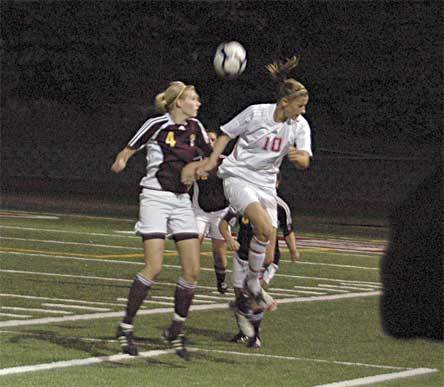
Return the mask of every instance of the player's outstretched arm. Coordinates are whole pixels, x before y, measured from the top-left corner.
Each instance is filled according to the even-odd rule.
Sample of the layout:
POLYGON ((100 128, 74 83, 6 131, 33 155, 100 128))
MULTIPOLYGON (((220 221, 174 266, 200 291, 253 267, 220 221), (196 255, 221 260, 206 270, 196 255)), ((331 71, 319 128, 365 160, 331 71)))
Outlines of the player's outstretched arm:
POLYGON ((307 151, 299 150, 295 147, 293 146, 289 148, 288 155, 288 159, 293 163, 296 168, 301 169, 306 169, 309 167, 310 161, 310 156, 308 152, 307 151))
POLYGON ((204 177, 209 175, 207 174, 218 166, 220 156, 231 139, 228 135, 224 135, 219 136, 214 144, 212 153, 205 163, 200 167, 196 170, 197 177, 204 177))
POLYGON ((182 184, 189 186, 196 180, 196 169, 202 166, 206 163, 207 159, 202 159, 204 160, 195 161, 191 162, 184 166, 181 172, 181 180, 182 184))
POLYGON ((120 151, 117 155, 113 164, 111 167, 111 171, 117 173, 121 172, 125 168, 128 161, 136 152, 136 150, 129 147, 126 147, 120 151))

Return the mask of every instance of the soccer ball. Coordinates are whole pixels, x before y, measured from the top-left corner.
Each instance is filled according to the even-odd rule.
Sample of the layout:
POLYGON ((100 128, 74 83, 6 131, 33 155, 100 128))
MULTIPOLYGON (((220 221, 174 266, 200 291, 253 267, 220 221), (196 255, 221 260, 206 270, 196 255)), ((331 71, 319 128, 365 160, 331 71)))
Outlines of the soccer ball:
POLYGON ((221 43, 217 48, 213 62, 216 73, 223 78, 234 79, 244 72, 247 63, 246 54, 246 50, 240 43, 235 41, 221 43))

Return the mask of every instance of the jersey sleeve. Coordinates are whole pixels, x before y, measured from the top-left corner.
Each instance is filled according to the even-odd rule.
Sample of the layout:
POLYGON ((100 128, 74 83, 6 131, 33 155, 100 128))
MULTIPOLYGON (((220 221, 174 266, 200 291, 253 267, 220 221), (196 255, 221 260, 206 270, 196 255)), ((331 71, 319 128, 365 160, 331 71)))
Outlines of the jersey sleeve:
POLYGON ((195 120, 197 123, 200 130, 199 133, 197 142, 203 156, 207 157, 211 155, 213 149, 212 149, 209 137, 207 131, 199 120, 195 120))
POLYGON ((167 119, 161 119, 164 117, 155 117, 157 118, 152 118, 146 121, 126 145, 130 148, 135 149, 139 149, 143 148, 153 135, 159 130, 163 123, 167 122, 167 119))
POLYGON ((303 118, 300 123, 296 133, 296 139, 295 144, 297 149, 300 150, 306 151, 310 156, 314 156, 313 155, 311 147, 311 131, 309 123, 303 118))
POLYGON ((232 139, 236 138, 244 132, 247 128, 247 123, 253 119, 253 110, 251 106, 250 106, 237 115, 231 120, 225 124, 220 127, 221 131, 232 139))

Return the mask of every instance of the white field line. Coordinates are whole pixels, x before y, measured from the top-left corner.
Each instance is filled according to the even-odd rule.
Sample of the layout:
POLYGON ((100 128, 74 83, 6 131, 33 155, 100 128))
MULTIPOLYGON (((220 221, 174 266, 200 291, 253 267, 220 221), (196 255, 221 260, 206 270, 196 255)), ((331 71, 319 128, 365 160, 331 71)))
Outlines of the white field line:
POLYGON ((134 250, 138 250, 142 255, 143 251, 143 247, 123 246, 119 245, 99 244, 95 243, 77 242, 71 242, 52 240, 47 240, 28 238, 6 237, 0 237, 0 239, 7 240, 21 241, 28 242, 51 244, 69 245, 78 246, 97 247, 104 248, 119 249, 134 250))
MULTIPOLYGON (((145 300, 144 299, 143 304, 154 304, 170 306, 174 306, 174 302, 157 301, 151 300, 145 300)), ((126 303, 127 299, 125 298, 120 298, 120 297, 115 300, 120 301, 125 301, 126 303)), ((139 311, 138 314, 140 314, 139 311)))
MULTIPOLYGON (((381 369, 402 370, 402 371, 394 373, 378 375, 371 377, 356 379, 354 380, 361 380, 373 378, 380 380, 391 380, 404 377, 413 376, 435 372, 438 370, 424 368, 416 369, 412 369, 401 367, 351 362, 332 361, 330 360, 273 355, 218 350, 210 350, 193 347, 189 348, 190 352, 203 352, 218 353, 226 355, 240 356, 253 359, 258 357, 277 360, 287 360, 341 365, 381 369), (388 379, 379 379, 384 377, 388 379)), ((0 376, 1 376, 56 369, 97 364, 107 362, 113 362, 129 360, 136 360, 142 358, 155 357, 174 353, 175 349, 168 349, 164 350, 155 350, 140 352, 138 356, 134 357, 126 354, 120 354, 108 356, 93 357, 82 359, 77 359, 32 365, 15 367, 0 369, 0 376)), ((361 385, 363 384, 342 384, 339 386, 348 386, 361 385)), ((324 385, 325 387, 334 385, 324 385)))
POLYGON ((361 290, 365 291, 366 290, 370 290, 367 288, 353 286, 341 285, 319 284, 318 286, 320 287, 324 287, 337 289, 352 290, 361 290))
POLYGON ((219 301, 222 299, 230 300, 234 297, 232 295, 230 296, 223 295, 219 294, 219 296, 212 296, 199 294, 195 294, 194 299, 202 299, 219 300, 219 301))
MULTIPOLYGON (((100 339, 83 337, 73 336, 55 335, 51 333, 30 332, 16 331, 0 330, 0 334, 4 334, 24 336, 41 337, 54 337, 61 338, 67 340, 84 341, 88 342, 111 343, 115 343, 119 341, 116 339, 100 339)), ((156 344, 143 343, 144 346, 150 346, 150 345, 154 346, 156 344)))
POLYGON ((394 380, 437 372, 437 369, 421 368, 417 368, 415 369, 411 369, 404 371, 378 375, 360 378, 344 381, 321 385, 315 386, 316 387, 351 387, 360 386, 371 385, 375 386, 375 383, 380 383, 385 382, 390 380, 394 380))
POLYGON ((333 289, 329 287, 325 287, 321 285, 320 284, 318 288, 319 290, 323 290, 327 291, 330 290, 335 292, 336 293, 349 293, 349 291, 347 290, 339 289, 335 288, 333 289))
MULTIPOLYGON (((159 300, 166 299, 164 300, 169 300, 173 301, 174 299, 174 297, 172 296, 151 296, 150 298, 154 300, 161 299, 159 300)), ((213 301, 203 300, 195 300, 197 299, 193 300, 202 303, 214 303, 213 301)))
POLYGON ((74 313, 70 311, 60 310, 45 309, 39 308, 27 308, 23 307, 5 306, 1 306, 1 309, 6 310, 24 311, 44 313, 57 314, 71 314, 74 313))
POLYGON ((21 318, 29 318, 33 316, 30 315, 22 315, 10 313, 6 313, 0 312, 0 316, 10 317, 21 318))
POLYGON ((0 376, 16 374, 46 370, 65 368, 77 366, 83 366, 108 362, 119 362, 124 360, 128 360, 140 358, 157 357, 157 356, 175 353, 175 349, 168 349, 166 350, 155 350, 142 352, 136 357, 125 354, 120 354, 108 356, 93 357, 82 359, 78 359, 39 364, 30 366, 22 366, 0 369, 0 376))
POLYGON ((68 302, 95 305, 102 305, 117 306, 121 307, 126 305, 124 304, 113 303, 105 302, 95 302, 82 300, 70 299, 59 298, 49 297, 29 296, 23 295, 4 293, 0 293, 0 297, 22 298, 25 299, 43 300, 52 301, 57 301, 68 302))
POLYGON ((57 308, 64 307, 62 308, 75 309, 81 310, 100 311, 110 311, 110 309, 108 308, 106 308, 93 307, 74 305, 66 304, 64 304, 44 303, 42 303, 42 306, 47 306, 57 308))
POLYGON ((379 268, 375 267, 367 267, 351 265, 338 264, 334 264, 315 262, 298 261, 294 264, 301 265, 307 265, 326 266, 331 267, 350 268, 354 269, 371 270, 379 270, 379 268))
MULTIPOLYGON (((133 250, 138 251, 142 254, 144 250, 140 247, 127 246, 115 245, 111 245, 94 243, 76 242, 69 242, 53 240, 47 240, 28 238, 6 237, 0 237, 0 239, 9 240, 39 243, 46 244, 56 244, 65 245, 80 246, 95 247, 112 249, 116 249, 133 250)), ((299 261, 292 264, 305 265, 311 265, 322 266, 335 267, 356 269, 369 270, 377 270, 380 268, 374 267, 370 267, 350 265, 313 262, 299 261)), ((168 251, 169 252, 175 252, 173 251, 168 251)))
MULTIPOLYGON (((298 292, 300 291, 296 289, 307 289, 320 290, 317 286, 315 287, 316 286, 311 287, 307 286, 300 286, 297 285, 293 286, 296 290, 293 291, 298 292)), ((326 291, 330 291, 332 292, 336 290, 332 289, 322 289, 324 292, 324 290, 326 291)))
MULTIPOLYGON (((105 259, 99 258, 89 258, 74 256, 53 255, 47 254, 37 253, 33 253, 14 251, 0 251, 0 254, 20 255, 40 257, 47 258, 55 258, 59 259, 72 260, 94 262, 106 263, 125 264, 136 265, 141 266, 145 264, 142 262, 131 261, 123 260, 105 259)), ((177 265, 163 264, 162 266, 166 268, 181 269, 181 266, 177 265)), ((209 268, 201 267, 200 270, 205 271, 214 272, 214 268, 209 268)), ((165 252, 173 252, 170 250, 165 250, 165 252)), ((227 272, 231 273, 231 270, 227 270, 227 272)))
MULTIPOLYGON (((47 258, 53 258, 69 260, 87 261, 92 262, 108 263, 123 264, 138 265, 140 266, 145 264, 143 262, 139 262, 123 260, 104 259, 98 258, 89 258, 73 256, 69 256, 53 255, 37 253, 20 252, 8 251, 0 251, 0 254, 13 255, 18 255, 33 256, 47 258)), ((308 278, 326 280, 331 280, 326 278, 308 277, 298 276, 287 274, 282 274, 278 273, 274 275, 279 277, 296 278, 308 278)), ((181 266, 175 265, 163 264, 163 267, 177 269, 181 269, 181 266)), ((209 268, 201 267, 200 270, 205 271, 213 272, 215 268, 209 268)), ((365 282, 363 283, 379 285, 379 283, 369 282, 365 282)), ((334 280, 338 282, 345 281, 347 280, 334 280)), ((231 270, 227 270, 227 273, 231 273, 231 270)), ((362 281, 351 281, 360 283, 362 281)))
MULTIPOLYGON (((13 320, 0 322, 0 328, 4 327, 48 324, 58 322, 75 321, 99 319, 112 318, 122 318, 125 312, 121 311, 119 312, 109 312, 57 317, 50 317, 21 321, 13 320)), ((294 303, 301 302, 331 301, 345 299, 379 296, 382 292, 367 292, 365 293, 350 293, 346 294, 305 297, 300 297, 281 299, 279 300, 278 304, 294 303)), ((214 304, 192 305, 190 309, 192 311, 197 311, 218 310, 228 309, 228 305, 225 301, 224 303, 214 304)), ((147 315, 169 313, 173 313, 173 308, 155 308, 157 309, 138 310, 138 316, 147 315)))
MULTIPOLYGON (((100 216, 96 216, 80 214, 56 213, 53 213, 43 212, 45 214, 51 214, 51 216, 65 217, 70 218, 84 218, 89 219, 106 220, 121 221, 130 222, 134 222, 135 224, 135 220, 131 219, 122 218, 110 217, 100 216)), ((24 211, 8 210, 2 210, 5 212, 15 213, 22 214, 42 214, 39 212, 24 211)))
MULTIPOLYGON (((362 283, 360 283, 359 286, 370 288, 380 288, 383 286, 381 285, 369 285, 362 283)), ((341 285, 350 285, 350 284, 345 282, 341 282, 341 285)))
MULTIPOLYGON (((314 240, 307 244, 308 241, 299 240, 299 246, 302 250, 306 249, 311 250, 315 249, 321 253, 337 254, 356 255, 361 252, 358 256, 374 258, 375 254, 379 256, 382 252, 381 248, 373 249, 373 251, 362 251, 362 249, 357 249, 352 251, 350 249, 345 248, 318 246, 319 241, 314 240)), ((135 235, 128 235, 128 233, 133 233, 133 231, 115 231, 111 234, 105 233, 98 233, 75 231, 55 229, 14 226, 0 225, 0 228, 11 229, 15 229, 29 231, 33 231, 57 233, 69 233, 79 235, 119 238, 123 238, 140 239, 140 237, 135 235)), ((282 260, 282 262, 291 262, 287 260, 282 260)), ((340 240, 335 243, 344 243, 340 240)))
POLYGON ((114 238, 122 238, 126 239, 127 238, 140 239, 140 237, 136 236, 123 235, 111 233, 112 234, 106 233, 98 233, 86 232, 67 230, 54 229, 42 228, 27 227, 15 226, 10 226, 0 225, 0 228, 11 229, 31 231, 45 232, 56 233, 64 233, 80 235, 93 236, 107 237, 114 238))

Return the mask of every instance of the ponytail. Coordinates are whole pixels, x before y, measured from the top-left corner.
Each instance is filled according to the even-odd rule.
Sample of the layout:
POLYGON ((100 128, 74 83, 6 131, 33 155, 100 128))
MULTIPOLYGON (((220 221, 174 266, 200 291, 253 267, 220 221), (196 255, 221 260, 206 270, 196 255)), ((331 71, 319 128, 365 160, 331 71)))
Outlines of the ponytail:
POLYGON ((284 62, 279 61, 275 61, 272 63, 267 65, 266 68, 270 74, 273 80, 277 81, 279 83, 278 87, 278 91, 277 95, 278 99, 287 98, 294 98, 308 95, 308 91, 303 84, 292 78, 289 78, 290 73, 296 68, 299 63, 300 57, 293 56, 284 62))

